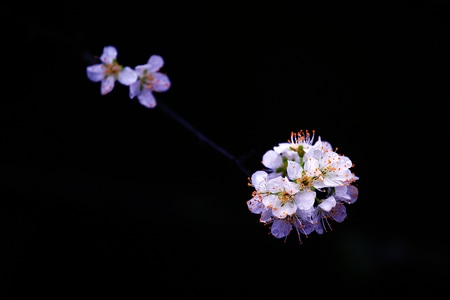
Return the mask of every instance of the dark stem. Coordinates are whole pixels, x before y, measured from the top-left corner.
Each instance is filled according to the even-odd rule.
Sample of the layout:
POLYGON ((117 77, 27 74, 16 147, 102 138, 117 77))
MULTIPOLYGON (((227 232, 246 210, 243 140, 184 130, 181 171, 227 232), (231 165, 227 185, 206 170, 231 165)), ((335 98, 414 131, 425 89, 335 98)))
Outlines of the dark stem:
POLYGON ((243 166, 239 160, 223 148, 218 145, 196 129, 188 122, 164 104, 159 102, 158 101, 158 106, 166 113, 181 124, 186 128, 196 135, 199 140, 206 143, 210 146, 215 150, 222 154, 230 160, 234 162, 237 166, 246 176, 250 176, 250 172, 243 166))

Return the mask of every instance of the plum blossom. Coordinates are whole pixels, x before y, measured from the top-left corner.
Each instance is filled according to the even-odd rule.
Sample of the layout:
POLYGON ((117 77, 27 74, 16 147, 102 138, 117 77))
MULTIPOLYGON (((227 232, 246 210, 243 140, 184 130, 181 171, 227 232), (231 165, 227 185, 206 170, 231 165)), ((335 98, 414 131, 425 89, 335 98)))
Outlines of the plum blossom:
POLYGON ((138 101, 144 106, 148 108, 154 108, 157 104, 156 100, 152 92, 162 92, 166 91, 171 87, 171 83, 167 75, 163 73, 159 72, 160 68, 164 65, 164 61, 162 57, 158 55, 152 55, 148 61, 146 65, 140 65, 135 68, 138 76, 138 80, 130 85, 129 97, 131 98, 137 97, 138 101))
POLYGON ((301 236, 307 236, 314 232, 321 234, 331 228, 331 221, 342 222, 348 217, 345 205, 354 203, 358 197, 358 189, 354 184, 359 178, 351 170, 353 163, 349 158, 334 151, 329 142, 322 141, 320 137, 314 142, 314 132, 303 131, 291 134, 291 140, 285 143, 281 143, 264 153, 262 160, 265 169, 254 172, 249 180, 249 186, 254 188, 251 199, 247 201, 247 206, 250 212, 260 215, 260 223, 270 224, 270 233, 277 238, 287 238, 294 227, 301 244, 301 236))
POLYGON ((105 46, 102 54, 100 58, 101 63, 93 65, 87 67, 87 76, 91 81, 96 82, 101 81, 101 94, 103 95, 107 94, 113 90, 116 81, 118 81, 122 84, 128 86, 136 82, 137 78, 137 74, 134 70, 129 67, 124 67, 117 62, 117 57, 118 53, 115 47, 111 46, 105 46))

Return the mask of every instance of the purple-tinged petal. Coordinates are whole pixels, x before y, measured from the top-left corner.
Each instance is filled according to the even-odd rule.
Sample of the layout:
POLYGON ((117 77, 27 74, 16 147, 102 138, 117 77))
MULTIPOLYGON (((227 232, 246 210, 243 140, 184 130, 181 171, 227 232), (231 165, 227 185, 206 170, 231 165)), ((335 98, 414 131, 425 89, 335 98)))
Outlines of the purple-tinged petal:
POLYGON ((171 84, 170 80, 169 80, 168 76, 162 73, 156 72, 158 73, 154 73, 154 78, 152 88, 153 91, 160 92, 164 92, 168 90, 170 88, 171 84))
POLYGON ((346 208, 344 204, 342 203, 338 203, 331 211, 331 217, 337 222, 343 222, 347 216, 346 208))
POLYGON ((104 71, 105 69, 103 65, 102 64, 98 64, 96 65, 89 66, 86 68, 87 74, 87 76, 91 81, 96 82, 101 81, 104 77, 104 71))
POLYGON ((115 47, 111 46, 106 46, 105 48, 104 46, 103 52, 100 58, 100 60, 104 63, 109 64, 113 62, 116 58, 118 53, 115 47))
POLYGON ((253 213, 256 214, 260 214, 264 211, 265 207, 264 205, 259 198, 255 197, 254 197, 246 202, 249 210, 253 213))
POLYGON ((141 94, 137 96, 138 99, 140 103, 144 106, 148 108, 153 108, 157 106, 156 100, 153 95, 151 91, 147 89, 144 89, 141 94))
POLYGON ((260 219, 261 222, 263 223, 267 223, 271 221, 272 221, 273 218, 272 209, 266 207, 261 214, 260 219))
POLYGON ((298 220, 293 224, 301 234, 308 235, 313 232, 315 228, 312 222, 301 220, 303 221, 298 220))
POLYGON ((119 75, 118 80, 121 84, 128 86, 136 82, 138 77, 137 72, 132 69, 129 67, 124 67, 122 71, 121 71, 119 75))
POLYGON ((271 234, 277 238, 282 238, 288 236, 292 228, 292 224, 286 219, 275 219, 271 227, 271 234))
POLYGON ((313 213, 314 215, 315 210, 314 206, 313 206, 306 210, 303 210, 299 208, 297 209, 296 214, 302 221, 303 222, 310 222, 311 224, 313 217, 313 213))
POLYGON ((358 196, 358 188, 352 185, 348 185, 346 186, 339 186, 335 188, 335 195, 334 195, 337 200, 343 201, 349 204, 353 203, 357 200, 358 196))
POLYGON ((145 65, 139 65, 135 67, 135 70, 139 77, 143 77, 144 75, 144 71, 148 70, 149 66, 147 64, 145 65))
POLYGON ((129 95, 130 99, 132 99, 137 96, 141 94, 140 83, 141 82, 137 81, 130 85, 129 95))
POLYGON ((149 72, 155 72, 159 70, 164 64, 164 61, 162 57, 158 55, 152 55, 149 59, 147 63, 149 72))
POLYGON ((102 79, 101 88, 101 94, 104 95, 112 91, 114 87, 115 83, 115 80, 113 76, 108 76, 108 77, 103 80, 102 79))

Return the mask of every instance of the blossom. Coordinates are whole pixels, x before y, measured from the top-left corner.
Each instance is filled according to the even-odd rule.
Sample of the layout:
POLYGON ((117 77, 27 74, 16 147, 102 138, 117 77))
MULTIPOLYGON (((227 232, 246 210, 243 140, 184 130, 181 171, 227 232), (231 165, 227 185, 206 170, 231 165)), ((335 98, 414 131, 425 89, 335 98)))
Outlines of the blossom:
POLYGON ((105 46, 102 54, 100 58, 101 63, 93 65, 87 67, 87 76, 91 81, 96 82, 101 81, 101 94, 104 95, 112 91, 114 87, 116 79, 122 84, 128 86, 137 81, 137 73, 132 68, 128 67, 124 67, 117 62, 117 57, 118 53, 115 47, 111 46, 105 46))
POLYGON ((167 75, 163 73, 159 72, 160 68, 164 65, 164 61, 162 57, 158 55, 152 55, 148 60, 147 64, 137 66, 135 69, 138 75, 138 80, 130 85, 129 97, 131 98, 137 97, 139 102, 144 106, 150 108, 154 108, 157 104, 153 92, 162 92, 166 91, 171 87, 171 83, 167 75))
POLYGON ((301 235, 307 236, 314 232, 321 234, 331 227, 331 221, 342 222, 348 217, 345 205, 354 203, 358 197, 358 189, 354 184, 359 178, 350 170, 354 163, 347 157, 334 151, 330 143, 321 140, 321 136, 314 142, 314 132, 302 131, 292 134, 289 142, 281 143, 264 153, 262 160, 265 169, 254 172, 250 178, 249 185, 254 188, 251 199, 247 201, 247 206, 250 212, 260 215, 260 223, 270 224, 270 233, 277 238, 287 238, 294 227, 301 243, 301 235))

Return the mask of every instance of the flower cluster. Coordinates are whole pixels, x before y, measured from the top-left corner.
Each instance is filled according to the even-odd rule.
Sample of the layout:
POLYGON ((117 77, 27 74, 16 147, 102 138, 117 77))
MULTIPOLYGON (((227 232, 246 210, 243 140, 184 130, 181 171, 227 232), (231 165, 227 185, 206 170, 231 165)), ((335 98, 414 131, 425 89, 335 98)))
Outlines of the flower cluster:
POLYGON ((350 169, 353 165, 349 158, 334 151, 328 142, 322 141, 320 135, 314 143, 314 131, 300 131, 296 133, 292 132, 290 141, 278 145, 264 154, 262 160, 265 169, 254 172, 249 179, 249 186, 255 187, 251 199, 247 201, 248 208, 252 213, 260 214, 260 222, 270 225, 270 233, 277 238, 287 238, 293 227, 297 232, 301 244, 301 235, 307 236, 313 232, 321 234, 331 228, 331 221, 342 222, 347 216, 345 204, 352 204, 358 199, 358 188, 352 184, 359 179, 350 169))
MULTIPOLYGON (((249 185, 255 189, 252 193, 252 198, 246 201, 249 211, 255 214, 260 214, 260 222, 270 225, 270 233, 277 238, 287 238, 295 227, 300 243, 302 235, 307 236, 314 232, 321 234, 331 228, 331 221, 342 223, 347 216, 346 205, 354 203, 358 197, 358 189, 354 184, 359 178, 350 170, 353 165, 349 158, 334 151, 330 143, 321 140, 320 136, 314 142, 314 132, 302 131, 292 132, 290 140, 284 143, 280 143, 264 154, 262 158, 262 163, 265 168, 254 172, 249 179, 249 185)), ((112 91, 116 81, 129 87, 129 97, 132 99, 136 97, 142 105, 148 108, 154 108, 157 104, 152 92, 164 92, 170 88, 171 83, 167 75, 159 71, 164 64, 162 57, 157 55, 152 55, 146 64, 138 66, 134 69, 120 65, 117 61, 117 49, 112 46, 105 46, 99 63, 87 67, 87 75, 90 80, 96 82, 101 82, 101 94, 104 95, 112 91)), ((179 121, 193 131, 205 141, 210 141, 197 131, 185 121, 165 107, 164 111, 168 112, 179 121)), ((214 143, 210 143, 217 150, 229 157, 234 158, 214 143)))
POLYGON ((104 95, 112 91, 116 81, 126 86, 129 86, 129 95, 132 100, 135 96, 144 107, 153 108, 157 105, 153 92, 162 92, 166 91, 170 88, 171 83, 167 75, 158 71, 164 66, 164 59, 158 55, 152 55, 146 64, 140 65, 133 69, 128 66, 124 67, 118 63, 117 58, 118 53, 115 47, 111 46, 105 46, 100 57, 100 63, 87 67, 87 77, 94 82, 101 82, 101 94, 104 95))

